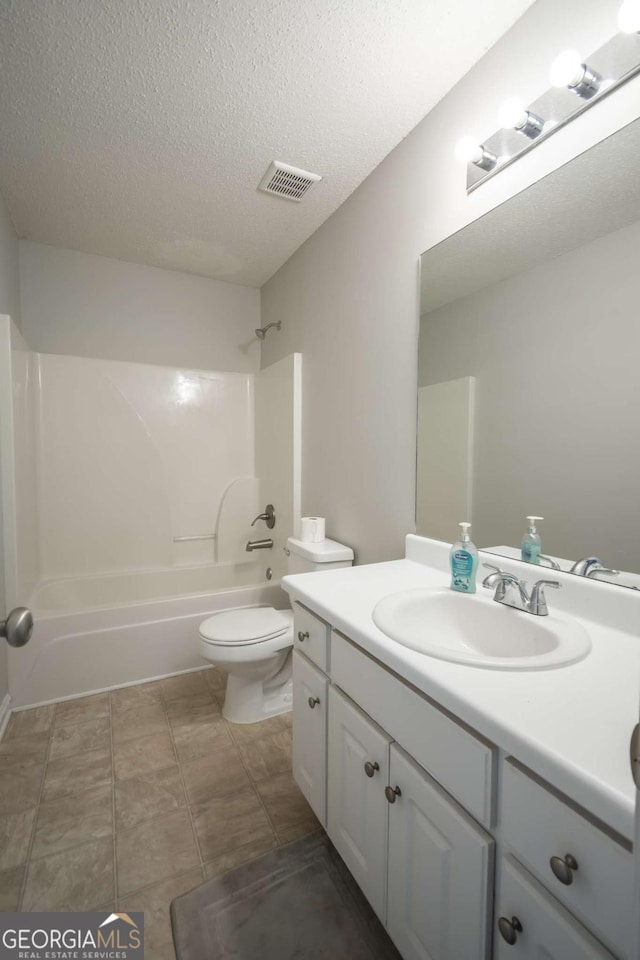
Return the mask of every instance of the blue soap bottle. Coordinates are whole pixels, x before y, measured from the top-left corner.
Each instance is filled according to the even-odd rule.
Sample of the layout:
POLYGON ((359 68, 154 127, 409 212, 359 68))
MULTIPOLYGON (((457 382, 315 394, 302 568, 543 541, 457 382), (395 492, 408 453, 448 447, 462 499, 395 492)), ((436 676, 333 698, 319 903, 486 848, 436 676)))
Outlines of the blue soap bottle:
POLYGON ((528 530, 522 539, 521 550, 521 558, 524 562, 536 564, 540 563, 539 559, 541 551, 541 540, 536 528, 536 522, 545 519, 542 517, 530 516, 526 518, 528 522, 528 530))
POLYGON ((470 540, 469 531, 471 524, 467 522, 461 522, 459 525, 462 530, 458 541, 453 544, 450 551, 451 583, 451 589, 458 592, 472 594, 476 592, 476 573, 478 565, 478 550, 470 540))

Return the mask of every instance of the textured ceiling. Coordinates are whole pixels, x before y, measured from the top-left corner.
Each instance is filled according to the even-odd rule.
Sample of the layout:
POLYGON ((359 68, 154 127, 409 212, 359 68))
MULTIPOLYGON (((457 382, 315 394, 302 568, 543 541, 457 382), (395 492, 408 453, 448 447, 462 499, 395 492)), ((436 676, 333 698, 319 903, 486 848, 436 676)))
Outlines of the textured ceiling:
POLYGON ((531 4, 530 0, 255 0, 0 0, 0 187, 20 237, 137 262, 169 267, 258 287, 271 276, 531 4), (324 176, 300 205, 257 192, 256 187, 273 158, 324 176))

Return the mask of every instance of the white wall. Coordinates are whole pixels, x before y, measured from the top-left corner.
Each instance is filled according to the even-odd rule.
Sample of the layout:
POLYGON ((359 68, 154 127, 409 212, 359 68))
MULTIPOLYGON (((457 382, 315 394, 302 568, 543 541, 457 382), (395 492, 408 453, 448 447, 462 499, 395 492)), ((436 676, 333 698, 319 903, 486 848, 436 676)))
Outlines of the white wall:
POLYGON ((619 0, 564 0, 561 12, 557 0, 538 0, 513 28, 403 142, 262 289, 262 322, 283 320, 282 332, 268 334, 261 357, 264 365, 297 350, 303 352, 305 367, 303 406, 303 513, 326 515, 330 535, 356 547, 359 561, 369 562, 402 555, 404 534, 414 529, 415 449, 418 322, 419 305, 417 259, 425 250, 609 134, 640 114, 640 78, 635 79, 467 198, 464 168, 453 160, 453 147, 461 135, 474 132, 481 138, 495 131, 497 106, 508 95, 519 94, 528 102, 546 89, 548 65, 560 50, 574 45, 589 53, 614 34, 619 0))
POLYGON ((253 330, 260 325, 259 292, 254 289, 174 271, 139 265, 26 241, 20 241, 20 292, 24 335, 33 350, 40 352, 239 372, 251 372, 259 368, 260 346, 253 330))

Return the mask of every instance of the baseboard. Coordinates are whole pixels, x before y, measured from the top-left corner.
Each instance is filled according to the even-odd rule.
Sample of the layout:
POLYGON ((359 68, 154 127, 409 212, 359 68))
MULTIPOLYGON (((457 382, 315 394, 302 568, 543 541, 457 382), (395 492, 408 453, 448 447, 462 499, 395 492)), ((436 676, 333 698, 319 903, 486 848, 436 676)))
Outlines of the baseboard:
POLYGON ((0 705, 0 741, 4 735, 7 726, 11 715, 11 696, 7 693, 2 701, 0 705))

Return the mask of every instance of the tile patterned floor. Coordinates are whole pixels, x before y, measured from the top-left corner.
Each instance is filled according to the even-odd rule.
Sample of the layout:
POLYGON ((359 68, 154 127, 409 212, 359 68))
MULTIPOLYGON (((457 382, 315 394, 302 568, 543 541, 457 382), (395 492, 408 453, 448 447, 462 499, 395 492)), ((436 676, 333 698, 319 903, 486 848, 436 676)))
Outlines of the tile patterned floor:
POLYGON ((13 714, 0 747, 0 910, 145 910, 147 955, 157 960, 174 960, 168 913, 170 900, 220 872, 318 828, 318 823, 291 776, 291 714, 250 725, 235 725, 223 720, 224 674, 210 669, 13 714))

